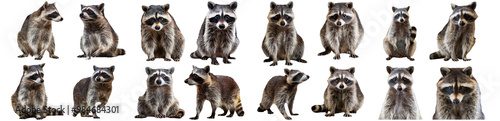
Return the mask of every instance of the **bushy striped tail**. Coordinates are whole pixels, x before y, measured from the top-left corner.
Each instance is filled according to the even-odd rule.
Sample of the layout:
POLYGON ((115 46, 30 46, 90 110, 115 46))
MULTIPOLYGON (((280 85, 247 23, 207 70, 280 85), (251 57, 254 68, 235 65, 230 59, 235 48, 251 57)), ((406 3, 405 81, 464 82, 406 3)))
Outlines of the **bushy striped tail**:
POLYGON ((326 112, 327 110, 327 109, 324 104, 322 105, 313 105, 311 108, 312 111, 315 112, 326 112))
POLYGON ((410 33, 411 40, 414 40, 416 37, 417 30, 415 26, 412 26, 410 30, 411 35, 410 33))
POLYGON ((168 117, 170 118, 181 118, 185 115, 185 111, 184 110, 179 108, 176 114, 173 114, 168 117))
POLYGON ((437 52, 431 53, 429 57, 431 60, 436 59, 440 59, 446 57, 444 56, 438 51, 437 52))
POLYGON ((125 55, 125 50, 120 48, 119 47, 116 51, 117 55, 125 55))
POLYGON ((47 116, 52 116, 61 115, 65 115, 62 113, 65 113, 61 110, 56 109, 58 108, 47 107, 47 116))
POLYGON ((238 116, 243 116, 244 114, 243 107, 242 106, 240 97, 238 97, 238 101, 236 107, 236 112, 238 116))

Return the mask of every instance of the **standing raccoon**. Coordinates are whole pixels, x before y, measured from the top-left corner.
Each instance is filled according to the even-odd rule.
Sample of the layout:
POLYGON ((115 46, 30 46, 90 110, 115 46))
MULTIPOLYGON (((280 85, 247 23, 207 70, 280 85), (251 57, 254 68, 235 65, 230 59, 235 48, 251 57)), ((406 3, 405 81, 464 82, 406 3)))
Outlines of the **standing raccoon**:
POLYGON ((163 118, 167 117, 172 118, 182 118, 184 115, 184 110, 179 108, 179 102, 175 97, 172 91, 173 90, 173 86, 172 73, 174 72, 174 68, 166 69, 153 69, 146 66, 146 73, 148 74, 147 85, 147 89, 144 95, 139 97, 138 105, 137 110, 138 108, 139 115, 135 116, 135 118, 144 118, 148 116, 154 116, 157 118, 163 118))
POLYGON ((318 56, 328 55, 332 50, 335 55, 332 59, 340 59, 340 53, 346 53, 350 54, 350 57, 355 58, 359 57, 355 53, 356 48, 357 48, 361 41, 364 33, 364 31, 356 11, 353 7, 353 2, 341 3, 337 3, 329 2, 328 9, 329 7, 329 11, 327 15, 327 19, 321 30, 320 34, 323 47, 325 48, 325 51, 318 54, 318 56))
POLYGON ((38 10, 27 16, 23 24, 21 29, 18 34, 17 42, 19 47, 23 53, 17 57, 22 58, 29 56, 34 56, 36 60, 41 60, 45 52, 48 51, 50 58, 58 59, 59 57, 54 54, 55 48, 55 43, 54 38, 52 32, 52 21, 58 22, 63 20, 54 4, 56 3, 48 4, 46 1, 38 10))
POLYGON ((341 70, 336 68, 332 66, 330 69, 331 74, 328 80, 328 86, 324 94, 324 105, 315 105, 311 107, 313 112, 325 112, 326 117, 334 116, 336 113, 345 112, 344 117, 351 117, 351 113, 356 113, 361 107, 363 103, 364 96, 360 89, 357 81, 354 77, 354 73, 355 69, 352 67, 346 70, 341 70))
POLYGON ((274 113, 270 109, 273 103, 276 105, 285 119, 290 120, 293 119, 288 116, 285 110, 285 103, 287 103, 289 111, 291 115, 298 115, 292 111, 298 84, 302 83, 309 79, 309 76, 298 70, 293 70, 285 69, 286 76, 275 76, 269 80, 264 90, 262 100, 258 109, 256 110, 259 112, 267 111, 269 115, 274 113))
POLYGON ((437 98, 435 114, 434 113, 433 119, 441 120, 448 119, 455 120, 459 119, 472 120, 484 120, 485 117, 482 111, 481 102, 481 93, 478 84, 476 80, 472 75, 472 69, 470 66, 465 68, 449 68, 443 67, 440 69, 443 76, 440 79, 437 84, 437 98))
POLYGON ((47 98, 44 85, 44 75, 43 68, 45 64, 44 63, 39 65, 29 65, 31 66, 25 65, 23 67, 23 75, 19 84, 15 92, 11 97, 12 106, 15 113, 18 115, 20 119, 24 119, 33 117, 37 119, 42 119, 49 115, 63 115, 62 111, 58 110, 57 111, 47 106, 47 98))
POLYGON ((412 89, 413 81, 412 74, 414 70, 413 66, 406 68, 393 68, 387 65, 387 71, 389 74, 388 82, 390 87, 387 93, 379 118, 381 120, 404 120, 408 119, 415 120, 417 119, 422 120, 416 98, 414 94, 412 89))
POLYGON ((278 60, 286 60, 286 65, 292 65, 291 60, 295 60, 299 62, 306 63, 307 61, 302 59, 303 54, 304 50, 304 43, 301 37, 296 33, 295 27, 293 23, 294 15, 292 10, 293 2, 289 2, 288 4, 284 5, 278 5, 277 6, 275 2, 271 2, 271 9, 268 15, 269 22, 268 25, 265 37, 262 43, 262 49, 265 55, 270 58, 264 60, 264 62, 274 62, 269 66, 276 66, 278 60))
POLYGON ((211 115, 207 118, 211 119, 215 118, 215 112, 218 106, 225 112, 217 116, 226 116, 228 109, 230 113, 227 117, 232 117, 235 111, 238 116, 243 116, 244 112, 242 106, 240 96, 240 90, 237 84, 233 78, 227 76, 219 75, 214 75, 210 72, 210 68, 211 67, 207 66, 203 68, 198 68, 195 66, 193 66, 193 70, 189 77, 185 81, 186 84, 191 85, 196 85, 197 89, 197 93, 196 116, 189 118, 195 120, 199 118, 199 114, 203 107, 204 101, 207 100, 211 103, 212 111, 211 115))
POLYGON ((142 17, 141 27, 142 43, 142 48, 145 53, 148 57, 147 61, 152 61, 156 58, 164 58, 165 61, 171 61, 172 58, 175 61, 179 61, 182 55, 184 47, 184 38, 175 21, 173 17, 168 11, 170 5, 168 4, 162 5, 164 6, 158 5, 142 6, 144 13, 142 17))
POLYGON ((201 27, 197 41, 198 46, 197 50, 190 54, 191 58, 206 60, 211 57, 211 64, 215 65, 219 65, 218 60, 217 62, 216 57, 222 57, 225 64, 230 64, 231 62, 227 59, 236 59, 230 56, 235 51, 239 44, 239 40, 237 36, 236 28, 235 24, 236 18, 235 10, 237 6, 237 1, 232 2, 228 5, 215 4, 209 0, 208 5, 209 11, 205 18, 201 27))
POLYGON ((73 92, 73 97, 74 103, 73 114, 74 118, 79 113, 81 113, 81 117, 92 117, 88 113, 92 110, 93 115, 92 116, 97 119, 101 117, 97 116, 96 110, 102 109, 107 103, 112 90, 112 83, 114 79, 113 72, 115 68, 114 65, 108 68, 104 68, 93 66, 94 72, 92 76, 80 80, 75 86, 73 92), (100 105, 96 107, 95 104, 100 101, 100 105))
POLYGON ((416 34, 416 27, 410 25, 409 18, 409 14, 408 12, 410 8, 409 6, 405 8, 400 8, 392 7, 392 10, 394 13, 393 23, 391 25, 384 40, 384 49, 386 53, 390 56, 386 58, 386 60, 390 60, 394 57, 396 57, 400 58, 405 57, 412 61, 415 59, 411 57, 414 53, 416 49, 416 40, 415 42, 416 34))
POLYGON ((445 62, 452 58, 453 61, 457 61, 461 59, 465 61, 469 61, 472 60, 466 57, 475 43, 476 39, 474 36, 475 30, 475 21, 478 16, 475 11, 476 6, 476 2, 472 2, 471 4, 463 6, 458 6, 454 4, 451 5, 453 12, 450 16, 448 22, 445 26, 439 33, 437 39, 439 51, 430 54, 430 59, 437 59, 444 58, 445 62))
POLYGON ((124 55, 126 50, 117 48, 118 44, 118 36, 113 29, 104 15, 104 3, 98 5, 91 5, 87 6, 81 5, 81 12, 80 17, 84 24, 84 33, 81 39, 80 47, 84 54, 77 56, 80 58, 85 58, 89 59, 92 57, 115 57, 118 55, 124 55))

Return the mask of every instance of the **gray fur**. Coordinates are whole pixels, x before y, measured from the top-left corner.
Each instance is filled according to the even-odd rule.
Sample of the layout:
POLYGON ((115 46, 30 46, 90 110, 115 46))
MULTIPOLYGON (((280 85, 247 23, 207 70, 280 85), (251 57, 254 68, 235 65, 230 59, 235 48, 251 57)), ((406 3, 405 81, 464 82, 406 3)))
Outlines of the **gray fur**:
POLYGON ((94 66, 94 74, 90 77, 84 78, 79 81, 75 86, 73 92, 74 107, 73 114, 74 118, 79 113, 81 113, 81 117, 92 117, 96 119, 100 118, 96 112, 97 109, 103 108, 107 103, 109 98, 112 91, 112 83, 114 79, 113 72, 115 68, 114 66, 107 68, 102 68, 94 66), (101 104, 97 106, 94 105, 98 102, 101 104), (89 115, 89 112, 92 111, 93 115, 89 115), (103 75, 103 74, 109 75, 107 77, 103 75), (96 109, 96 110, 92 110, 92 109, 96 109))
POLYGON ((412 61, 415 59, 412 57, 416 49, 416 43, 415 39, 416 35, 416 27, 410 25, 409 18, 409 11, 408 13, 410 6, 403 8, 398 8, 394 7, 392 8, 394 13, 393 20, 393 21, 384 39, 384 49, 386 53, 387 53, 389 57, 385 60, 389 60, 394 57, 399 57, 397 58, 405 57, 412 61))
POLYGON ((332 59, 340 59, 340 53, 346 53, 350 54, 350 57, 355 58, 359 57, 354 53, 360 43, 362 39, 364 32, 363 28, 361 24, 357 13, 353 7, 353 2, 341 3, 337 3, 329 2, 329 12, 327 15, 327 19, 321 30, 320 34, 323 47, 325 48, 325 51, 318 54, 318 56, 326 55, 333 51, 336 55, 332 59))
POLYGON ((380 114, 379 119, 382 120, 422 120, 416 98, 412 90, 413 78, 412 79, 413 66, 406 68, 393 68, 388 65, 387 70, 389 74, 388 82, 390 87, 388 91, 382 108, 380 114))

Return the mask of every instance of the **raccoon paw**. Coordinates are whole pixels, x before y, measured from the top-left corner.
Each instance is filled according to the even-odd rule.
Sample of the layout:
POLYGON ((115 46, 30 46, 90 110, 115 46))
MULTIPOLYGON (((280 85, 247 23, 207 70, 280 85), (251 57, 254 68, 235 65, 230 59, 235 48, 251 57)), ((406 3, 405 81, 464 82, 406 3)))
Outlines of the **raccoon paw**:
POLYGON ((145 61, 154 61, 156 59, 154 58, 150 58, 145 61))
POLYGON ((333 59, 338 60, 341 58, 339 54, 336 54, 333 58, 333 59))
POLYGON ((42 58, 43 57, 39 57, 35 58, 35 60, 41 60, 42 58))
POLYGON ((415 59, 410 57, 406 57, 411 61, 414 61, 415 59))
POLYGON ((358 58, 358 55, 351 53, 349 57, 354 58, 358 58))
POLYGON ((327 117, 332 117, 336 114, 334 113, 328 113, 324 115, 327 117))
POLYGON ((180 62, 180 58, 174 58, 174 61, 178 62, 179 60, 180 62))
POLYGON ((288 61, 288 62, 285 63, 285 65, 290 65, 288 66, 294 65, 292 63, 288 61))
POLYGON ((144 115, 136 115, 135 118, 146 118, 148 116, 144 115))
POLYGON ((78 55, 77 58, 85 58, 86 57, 85 54, 81 54, 83 55, 78 55))
POLYGON ((450 60, 450 57, 446 57, 445 56, 444 61, 446 61, 450 60))
POLYGON ((345 117, 352 117, 352 115, 345 113, 347 114, 342 115, 345 117))
POLYGON ((229 60, 225 59, 222 61, 226 64, 231 64, 231 62, 229 60))
POLYGON ((393 58, 390 56, 385 59, 387 60, 391 60, 393 58))
POLYGON ((273 114, 273 112, 269 109, 267 110, 268 114, 273 114))
POLYGON ((22 54, 24 55, 19 55, 18 58, 23 58, 29 56, 26 54, 22 54))
POLYGON ((162 114, 156 114, 155 117, 158 118, 165 118, 166 116, 162 114))
POLYGON ((276 62, 272 62, 274 63, 270 64, 270 66, 275 66, 279 63, 276 62))
POLYGON ((307 61, 303 59, 298 59, 295 61, 303 63, 307 63, 307 61))
POLYGON ((210 119, 214 119, 216 117, 214 116, 210 116, 206 118, 210 119))
POLYGON ((96 116, 94 116, 93 119, 100 119, 100 117, 96 116))
POLYGON ((219 65, 218 61, 214 59, 215 60, 212 60, 211 64, 215 65, 219 65))
POLYGON ((55 59, 59 59, 59 57, 55 55, 51 55, 48 57, 55 59))
POLYGON ((37 115, 36 120, 40 120, 45 118, 44 117, 38 116, 37 115))
POLYGON ((234 57, 228 56, 228 59, 237 59, 234 57))
POLYGON ((458 61, 460 59, 456 58, 452 58, 452 61, 458 61))
POLYGON ((287 120, 291 120, 292 118, 288 116, 285 116, 283 117, 287 120))
POLYGON ((202 59, 200 60, 206 60, 210 57, 204 56, 200 58, 202 59))
POLYGON ((470 61, 472 59, 464 58, 463 61, 470 61))
POLYGON ((164 57, 164 61, 171 61, 171 59, 165 58, 164 57))
POLYGON ((197 120, 199 117, 197 115, 196 117, 192 117, 189 119, 193 120, 197 120))

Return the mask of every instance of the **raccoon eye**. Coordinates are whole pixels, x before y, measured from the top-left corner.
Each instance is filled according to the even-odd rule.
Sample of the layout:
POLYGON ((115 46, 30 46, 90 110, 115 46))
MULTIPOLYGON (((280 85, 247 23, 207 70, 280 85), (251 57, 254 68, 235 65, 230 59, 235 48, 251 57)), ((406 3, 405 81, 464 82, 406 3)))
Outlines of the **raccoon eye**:
POLYGON ((158 19, 160 23, 165 24, 169 23, 168 22, 167 19, 161 17, 158 19))
POLYGON ((36 80, 38 78, 38 74, 35 74, 31 76, 28 78, 31 80, 36 80))
POLYGON ((44 77, 44 73, 40 73, 40 76, 43 77, 44 77))
POLYGON ((445 87, 444 89, 443 87, 441 91, 445 93, 445 94, 449 94, 453 93, 453 87, 445 87))
POLYGON ((270 19, 274 21, 280 21, 278 20, 282 17, 279 15, 277 15, 273 17, 270 19))
POLYGON ((393 85, 397 83, 397 79, 393 78, 394 79, 390 79, 389 82, 392 86, 393 85))
POLYGON ((284 15, 284 19, 288 21, 292 21, 292 17, 288 16, 289 15, 284 15))
POLYGON ((401 15, 405 18, 408 18, 409 16, 405 14, 401 15))
POLYGON ((91 10, 87 10, 89 9, 85 10, 86 13, 87 11, 87 14, 91 15, 96 14, 91 10))
POLYGON ((157 74, 152 75, 149 79, 150 80, 155 80, 157 78, 157 74))
POLYGON ((213 23, 217 23, 219 21, 220 17, 220 15, 216 15, 216 16, 209 19, 210 22, 213 23))
POLYGON ((463 15, 464 18, 469 21, 473 20, 475 19, 471 16, 467 14, 463 15))
POLYGON ((110 76, 109 75, 105 73, 101 73, 101 76, 104 78, 110 78, 110 76))
POLYGON ((453 18, 454 21, 458 21, 460 19, 460 15, 458 15, 454 17, 453 18))
POLYGON ((169 81, 169 78, 166 76, 165 75, 161 75, 161 78, 165 81, 169 81))
POLYGON ((461 86, 459 89, 461 93, 466 94, 466 93, 470 93, 472 90, 472 89, 467 87, 461 86))
POLYGON ((227 15, 223 17, 225 18, 223 19, 227 20, 225 21, 229 23, 234 23, 235 22, 235 18, 233 17, 231 17, 227 15))
POLYGON ((334 21, 338 19, 338 15, 336 14, 334 15, 329 17, 330 20, 334 21))
POLYGON ((146 19, 145 24, 149 25, 153 25, 155 20, 152 18, 147 20, 146 19))
POLYGON ((55 18, 60 15, 58 14, 60 13, 55 12, 52 13, 47 16, 50 18, 55 18))
POLYGON ((409 80, 410 79, 404 78, 402 78, 403 82, 408 82, 409 80))

